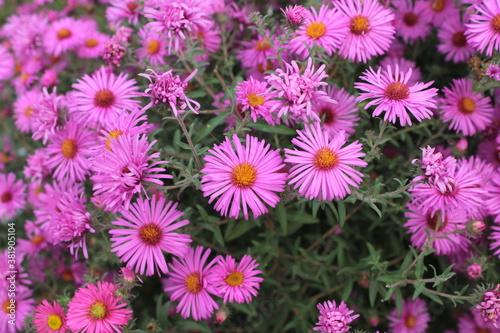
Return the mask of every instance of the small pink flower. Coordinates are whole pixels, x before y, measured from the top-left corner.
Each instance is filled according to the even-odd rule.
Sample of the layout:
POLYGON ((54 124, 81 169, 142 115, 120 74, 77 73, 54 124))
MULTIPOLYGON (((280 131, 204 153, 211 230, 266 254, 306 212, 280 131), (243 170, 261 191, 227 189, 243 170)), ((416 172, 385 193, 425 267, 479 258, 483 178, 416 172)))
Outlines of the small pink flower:
POLYGON ((312 329, 318 331, 325 333, 343 333, 348 332, 350 328, 349 324, 360 316, 357 314, 353 314, 354 311, 349 309, 342 300, 337 307, 336 301, 327 301, 322 304, 321 303, 317 304, 317 307, 320 312, 318 319, 317 326, 312 329))
POLYGON ((486 323, 492 323, 496 328, 500 323, 500 283, 495 289, 487 290, 484 294, 481 303, 476 306, 476 311, 480 312, 481 316, 486 323))
POLYGON ((34 317, 33 315, 34 320, 33 323, 37 330, 37 333, 63 333, 67 332, 68 328, 66 324, 66 315, 64 312, 64 308, 54 300, 51 305, 47 300, 42 300, 42 303, 36 307, 34 317))
POLYGON ((302 25, 305 19, 309 14, 309 13, 306 8, 300 5, 296 5, 290 6, 292 5, 285 7, 285 10, 281 9, 285 17, 287 22, 293 27, 296 28, 302 25))
POLYGON ((16 179, 15 173, 10 173, 6 174, 0 173, 0 220, 8 220, 16 216, 19 210, 24 209, 26 202, 26 186, 21 179, 16 179))
POLYGON ((393 1, 393 3, 396 8, 396 14, 394 23, 397 34, 402 38, 405 43, 413 43, 420 39, 425 39, 430 34, 431 30, 430 18, 428 12, 428 2, 420 0, 415 1, 403 0, 393 1))
POLYGON ((394 309, 388 317, 390 321, 389 325, 390 327, 390 333, 425 333, 428 327, 430 316, 426 303, 419 298, 418 298, 413 301, 410 299, 403 300, 402 305, 402 313, 398 315, 398 310, 394 309))
POLYGON ((482 270, 483 272, 482 266, 477 263, 473 263, 467 267, 467 272, 469 276, 469 278, 474 279, 482 277, 482 270))
POLYGON ((272 98, 276 97, 276 93, 271 93, 268 84, 257 80, 251 77, 249 79, 238 84, 235 89, 235 96, 237 105, 241 105, 242 111, 248 111, 254 122, 256 122, 258 118, 262 118, 267 121, 270 125, 274 125, 276 122, 275 115, 270 112, 270 111, 277 102, 272 98))

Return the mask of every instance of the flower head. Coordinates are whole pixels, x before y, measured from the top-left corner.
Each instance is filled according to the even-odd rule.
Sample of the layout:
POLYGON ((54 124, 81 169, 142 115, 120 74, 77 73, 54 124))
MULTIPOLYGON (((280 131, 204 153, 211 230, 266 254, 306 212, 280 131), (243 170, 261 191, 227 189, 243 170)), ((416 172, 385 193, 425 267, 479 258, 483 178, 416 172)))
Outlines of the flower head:
POLYGON ((316 331, 320 331, 323 333, 343 333, 348 332, 350 328, 349 324, 356 319, 359 315, 357 314, 353 315, 354 311, 349 309, 343 301, 337 306, 335 301, 327 301, 322 304, 318 303, 317 307, 320 312, 318 319, 317 326, 312 329, 316 331))
POLYGON ((166 47, 166 42, 164 38, 160 33, 143 28, 139 30, 138 36, 141 40, 141 47, 136 50, 136 53, 139 59, 143 61, 147 61, 153 65, 153 66, 164 65, 166 64, 165 59, 166 54, 167 56, 166 47))
POLYGON ((176 209, 177 203, 168 202, 162 197, 154 197, 150 200, 140 199, 127 210, 122 210, 123 218, 119 218, 111 223, 116 226, 121 226, 126 228, 109 230, 112 235, 111 241, 112 252, 115 252, 122 262, 127 262, 127 266, 139 274, 153 275, 156 271, 159 274, 169 272, 162 250, 177 256, 183 257, 188 249, 188 244, 191 240, 189 235, 174 233, 173 231, 189 223, 188 219, 173 223, 184 214, 176 209))
POLYGON ((182 259, 178 260, 175 257, 170 265, 169 280, 169 286, 165 288, 165 291, 171 293, 171 301, 179 300, 179 304, 176 311, 185 319, 191 316, 196 320, 209 318, 213 313, 219 307, 210 294, 217 295, 216 291, 212 285, 212 282, 210 270, 215 262, 212 261, 206 265, 206 262, 210 254, 210 249, 205 250, 200 246, 195 249, 189 248, 187 253, 182 259))
POLYGON ((438 37, 440 42, 437 47, 439 52, 445 55, 445 60, 454 62, 455 63, 468 61, 471 56, 476 52, 468 43, 465 35, 466 27, 461 21, 459 14, 457 14, 446 18, 438 31, 438 37))
POLYGON ((219 256, 215 259, 217 263, 213 268, 213 285, 223 299, 225 304, 227 302, 250 303, 253 296, 256 296, 258 292, 260 282, 264 279, 255 276, 263 272, 255 269, 259 266, 249 255, 244 255, 240 262, 237 265, 235 259, 228 255, 225 257, 219 256))
POLYGON ((426 304, 423 300, 418 298, 413 301, 410 299, 403 300, 402 305, 402 312, 399 316, 396 308, 388 317, 390 321, 389 325, 392 333, 425 333, 427 329, 430 317, 426 304))
POLYGON ((132 310, 126 308, 127 304, 123 302, 121 297, 116 297, 115 292, 118 286, 108 282, 97 282, 97 284, 90 284, 84 287, 79 288, 68 305, 67 321, 67 325, 70 330, 80 332, 105 332, 110 333, 114 332, 119 333, 121 328, 129 322, 132 318, 131 314, 132 310))
POLYGON ((284 15, 286 20, 292 27, 296 28, 302 25, 305 19, 309 14, 309 13, 306 8, 300 5, 294 5, 292 6, 288 6, 283 10, 282 8, 281 10, 284 15))
POLYGON ((401 126, 411 125, 412 123, 408 113, 409 112, 419 121, 430 118, 432 114, 431 108, 435 108, 436 104, 437 88, 429 88, 433 83, 433 81, 426 83, 419 83, 409 86, 408 83, 412 73, 410 68, 407 73, 400 72, 398 66, 393 70, 389 65, 384 71, 380 67, 376 73, 371 67, 360 78, 368 83, 364 83, 356 82, 354 87, 362 91, 356 101, 359 102, 368 99, 374 99, 365 106, 366 109, 373 105, 377 105, 372 115, 375 117, 385 111, 384 120, 395 124, 399 118, 401 126))
POLYGON ((473 8, 477 11, 469 16, 469 23, 466 24, 467 29, 465 33, 469 44, 480 52, 484 52, 487 56, 491 56, 494 51, 500 51, 500 3, 496 0, 484 0, 473 8))
POLYGON ((356 141, 345 147, 346 139, 343 131, 341 131, 331 139, 329 135, 323 131, 318 123, 314 123, 302 131, 298 129, 299 136, 291 140, 299 149, 285 149, 285 162, 293 164, 288 177, 290 185, 294 185, 294 189, 299 188, 299 193, 306 198, 330 201, 334 199, 342 199, 351 193, 350 185, 357 188, 361 182, 362 173, 354 169, 353 166, 364 167, 368 164, 359 158, 365 156, 361 151, 363 146, 356 141))
POLYGON ((268 211, 266 204, 274 208, 281 198, 274 192, 284 192, 286 174, 278 172, 285 166, 278 150, 270 150, 270 145, 251 136, 246 135, 246 144, 242 145, 238 137, 233 135, 232 140, 227 137, 223 143, 216 145, 208 151, 211 155, 205 156, 205 167, 201 172, 205 174, 201 181, 201 189, 205 197, 210 196, 209 203, 218 198, 214 208, 222 215, 237 218, 242 209, 245 219, 248 219, 248 208, 253 212, 254 219, 268 211))
POLYGON ((474 279, 482 277, 482 274, 483 270, 482 266, 477 263, 473 263, 467 267, 467 271, 469 278, 474 279))
POLYGON ((396 14, 394 23, 397 34, 401 37, 405 43, 413 43, 420 39, 425 39, 430 34, 431 30, 430 18, 427 9, 428 3, 425 1, 417 1, 400 0, 392 2, 396 8, 396 14))
POLYGON ((24 209, 26 202, 26 186, 21 179, 17 180, 14 173, 10 173, 6 174, 0 173, 0 220, 8 220, 17 215, 17 214, 20 209, 24 209))
POLYGON ((271 93, 267 83, 259 81, 251 77, 249 79, 238 84, 235 89, 236 104, 241 106, 242 111, 249 111, 251 118, 256 122, 258 118, 262 118, 272 125, 276 123, 275 115, 270 112, 270 109, 278 102, 272 99, 276 97, 276 93, 271 93))
POLYGON ((494 289, 488 290, 484 293, 482 301, 476 307, 476 311, 480 312, 481 316, 485 322, 491 322, 496 328, 500 323, 500 284, 494 289))
POLYGON ((74 50, 77 46, 83 42, 82 35, 81 22, 78 21, 71 17, 66 17, 52 23, 44 34, 44 39, 43 41, 46 52, 55 56, 58 56, 70 50, 74 50))
POLYGON ((60 304, 55 301, 51 304, 46 300, 42 300, 42 303, 36 307, 34 317, 33 315, 34 320, 33 323, 37 330, 37 333, 65 333, 68 329, 66 322, 66 314, 64 314, 64 308, 60 304))

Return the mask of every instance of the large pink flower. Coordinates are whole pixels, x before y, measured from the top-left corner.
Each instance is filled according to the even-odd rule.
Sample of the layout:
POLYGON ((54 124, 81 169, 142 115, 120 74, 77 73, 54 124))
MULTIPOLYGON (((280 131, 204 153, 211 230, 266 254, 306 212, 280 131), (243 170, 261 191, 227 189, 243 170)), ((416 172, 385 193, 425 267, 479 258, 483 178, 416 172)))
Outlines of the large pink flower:
POLYGON ((476 13, 470 15, 469 22, 466 26, 467 27, 466 34, 468 43, 479 51, 484 52, 487 56, 491 56, 494 51, 500 51, 500 3, 496 0, 485 0, 475 6, 476 13))

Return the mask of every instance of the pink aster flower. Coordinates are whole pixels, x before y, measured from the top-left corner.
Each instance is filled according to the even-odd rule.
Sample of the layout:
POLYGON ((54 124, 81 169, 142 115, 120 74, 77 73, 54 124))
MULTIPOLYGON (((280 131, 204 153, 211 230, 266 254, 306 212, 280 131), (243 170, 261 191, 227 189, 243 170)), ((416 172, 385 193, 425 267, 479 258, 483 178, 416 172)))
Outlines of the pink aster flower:
POLYGON ((150 6, 146 5, 144 9, 144 16, 153 20, 144 26, 164 35, 168 41, 168 51, 172 54, 172 47, 174 52, 178 52, 182 40, 186 40, 186 32, 194 30, 196 26, 201 26, 209 24, 209 20, 207 19, 202 0, 158 0, 156 4, 158 8, 154 8, 150 6))
POLYGON ((484 322, 491 323, 497 328, 500 323, 500 283, 495 289, 487 290, 484 294, 481 303, 476 306, 476 311, 480 312, 482 318, 483 318, 484 322))
POLYGON ((438 32, 439 43, 437 47, 439 52, 445 55, 445 61, 452 61, 455 63, 468 61, 475 51, 469 44, 466 39, 465 33, 466 29, 465 25, 461 21, 460 14, 455 14, 457 15, 447 17, 442 24, 438 32))
POLYGON ((214 260, 218 263, 213 268, 213 284, 218 293, 223 299, 224 303, 230 302, 249 303, 252 301, 252 297, 257 296, 260 285, 264 278, 256 277, 257 274, 262 274, 262 271, 256 269, 259 265, 250 255, 244 255, 240 262, 236 265, 236 260, 232 257, 228 255, 224 258, 223 256, 219 256, 214 260))
POLYGON ((25 59, 34 56, 40 56, 44 50, 42 41, 48 25, 48 20, 47 15, 41 14, 26 14, 21 13, 18 15, 12 15, 7 18, 7 22, 1 27, 1 34, 10 40, 16 42, 11 44, 15 55, 19 59, 25 59))
POLYGON ((473 79, 462 78, 453 80, 451 86, 443 89, 444 97, 441 102, 440 112, 444 122, 451 121, 449 128, 467 135, 472 135, 479 131, 483 130, 491 123, 493 116, 493 110, 489 97, 483 97, 481 93, 473 91, 473 79))
POLYGON ((389 325, 390 327, 389 333, 425 333, 427 329, 430 319, 430 315, 426 303, 419 298, 418 298, 413 301, 410 299, 403 300, 402 305, 402 311, 401 315, 398 315, 398 310, 394 309, 388 317, 390 321, 389 325))
POLYGON ((455 8, 455 0, 425 0, 427 7, 426 15, 431 23, 436 27, 441 28, 445 22, 446 22, 452 17, 459 15, 459 10, 455 8))
POLYGON ((241 105, 241 110, 249 112, 251 118, 256 122, 258 118, 262 118, 267 121, 270 125, 274 125, 276 122, 275 115, 270 112, 270 111, 277 102, 272 98, 276 97, 276 93, 271 93, 267 83, 259 81, 251 77, 249 79, 238 84, 235 89, 235 96, 237 105, 241 105))
POLYGON ((482 266, 477 263, 473 263, 467 267, 467 273, 470 279, 474 279, 482 277, 482 274, 483 270, 482 266))
MULTIPOLYGON (((237 59, 241 61, 243 67, 247 68, 251 68, 259 65, 264 66, 267 62, 269 57, 277 57, 275 50, 272 48, 270 43, 273 43, 278 50, 279 42, 275 37, 270 41, 271 37, 265 38, 261 36, 257 36, 257 37, 250 41, 245 41, 241 43, 241 49, 237 53, 237 59)), ((269 30, 265 32, 269 35, 269 30)))
POLYGON ((492 251, 494 255, 498 256, 499 260, 500 258, 500 226, 495 225, 491 227, 492 232, 488 238, 492 241, 489 245, 490 250, 492 251))
POLYGON ((405 212, 405 217, 409 220, 403 225, 408 229, 407 233, 411 235, 411 241, 413 246, 423 250, 429 243, 429 237, 435 238, 430 247, 436 250, 436 254, 441 255, 447 255, 458 252, 465 249, 471 243, 470 239, 466 237, 466 233, 465 228, 468 221, 467 214, 459 209, 455 210, 451 210, 444 216, 441 211, 431 212, 427 212, 423 211, 414 204, 410 203, 406 206, 409 211, 405 212), (464 229, 459 233, 456 231, 461 229, 464 229))
POLYGON ((143 28, 139 30, 138 35, 141 41, 141 47, 136 50, 137 57, 142 61, 146 61, 150 63, 154 66, 165 65, 165 56, 167 55, 165 38, 160 33, 143 28))
POLYGON ((161 103, 167 104, 172 110, 175 116, 186 111, 188 107, 192 112, 197 113, 200 107, 200 104, 194 100, 187 97, 185 91, 189 80, 195 76, 197 72, 196 68, 188 77, 183 80, 177 75, 173 74, 171 69, 158 75, 153 69, 146 69, 153 74, 141 73, 138 76, 146 77, 150 83, 148 87, 145 91, 146 95, 152 99, 143 109, 144 111, 161 103))
POLYGON ((64 309, 60 304, 55 301, 51 303, 44 299, 41 304, 36 307, 35 311, 33 323, 37 330, 36 333, 63 333, 67 332, 68 328, 66 324, 66 314, 64 313, 64 309))
POLYGON ((123 134, 127 134, 132 137, 143 134, 147 134, 150 129, 153 126, 147 123, 147 116, 145 112, 140 108, 136 108, 129 113, 127 112, 121 116, 113 119, 103 127, 100 131, 102 135, 100 139, 108 150, 111 149, 110 142, 115 139, 119 136, 123 134))
POLYGON ((0 220, 8 220, 12 218, 17 215, 18 211, 24 209, 26 202, 25 198, 26 196, 26 186, 21 179, 16 180, 16 177, 14 173, 10 173, 6 174, 0 173, 0 220))
POLYGON ((354 0, 343 0, 334 2, 334 5, 349 22, 349 30, 346 37, 341 43, 339 53, 341 57, 356 62, 361 62, 365 63, 374 56, 382 55, 388 50, 394 38, 395 31, 393 23, 394 17, 392 10, 386 9, 376 0, 368 0, 361 2, 354 0))
POLYGON ((123 217, 110 223, 116 226, 121 226, 126 228, 109 230, 113 236, 112 239, 111 251, 116 253, 121 262, 127 262, 127 267, 132 268, 138 274, 152 275, 156 272, 165 274, 169 271, 162 250, 182 258, 188 250, 188 245, 191 240, 189 235, 174 233, 173 231, 188 224, 188 219, 173 223, 185 213, 176 210, 178 203, 166 202, 165 198, 161 197, 157 200, 155 196, 150 200, 144 200, 140 199, 127 210, 122 210, 123 217))
POLYGON ((476 13, 470 15, 468 24, 466 24, 467 29, 465 33, 469 44, 480 52, 484 52, 487 56, 491 56, 494 51, 500 51, 500 3, 496 0, 484 0, 475 6, 476 13))
POLYGON ((86 176, 90 173, 90 162, 89 158, 95 153, 95 148, 96 138, 95 133, 88 130, 82 125, 73 121, 66 122, 65 127, 54 134, 45 150, 48 156, 47 165, 51 168, 55 168, 54 177, 59 180, 67 179, 71 181, 84 181, 86 176))
POLYGON ((71 17, 66 17, 52 23, 45 32, 43 42, 46 52, 55 56, 58 56, 70 50, 74 50, 79 45, 83 42, 82 37, 82 29, 80 29, 81 22, 71 17))
POLYGON ((213 259, 209 264, 205 265, 210 253, 210 249, 205 250, 200 246, 195 249, 189 248, 188 253, 181 259, 173 258, 173 263, 169 264, 170 270, 169 286, 164 289, 166 292, 171 293, 170 297, 172 301, 180 300, 176 310, 185 319, 191 316, 196 320, 209 318, 219 306, 213 299, 211 295, 217 295, 216 291, 212 285, 211 268, 215 262, 213 259))
POLYGON ((80 332, 95 332, 110 333, 114 332, 118 333, 122 332, 120 328, 127 324, 132 318, 132 310, 126 308, 127 304, 123 302, 121 297, 116 297, 115 292, 119 286, 108 282, 97 282, 97 285, 91 284, 78 289, 73 298, 68 304, 67 325, 70 330, 80 332))
POLYGON ((254 218, 268 212, 266 204, 273 207, 281 200, 275 192, 284 192, 286 174, 278 172, 285 166, 278 150, 270 150, 270 145, 251 136, 246 135, 246 144, 242 145, 238 137, 234 134, 232 138, 226 137, 225 141, 219 145, 214 145, 213 149, 207 150, 211 155, 205 156, 205 166, 201 171, 204 175, 201 181, 201 189, 205 197, 210 196, 209 203, 211 203, 217 198, 214 208, 223 216, 238 218, 241 210, 243 210, 244 218, 248 220, 248 207, 253 213, 254 218))
POLYGON ((111 141, 109 145, 111 149, 103 149, 100 154, 94 157, 92 164, 95 173, 91 178, 94 184, 93 186, 94 196, 99 196, 106 210, 115 213, 122 207, 128 211, 133 196, 137 193, 140 194, 145 192, 144 182, 151 182, 159 185, 163 185, 161 179, 174 178, 170 175, 162 174, 156 174, 153 172, 165 172, 164 168, 157 166, 160 164, 169 163, 165 161, 152 161, 161 155, 157 152, 148 156, 148 153, 156 140, 149 144, 145 135, 137 136, 133 136, 124 133, 111 141))
POLYGON ((462 314, 458 319, 458 333, 500 333, 500 328, 494 327, 492 323, 484 321, 481 317, 480 312, 474 311, 470 314, 462 314))
POLYGON ((342 88, 339 88, 335 86, 328 86, 326 89, 327 94, 332 99, 339 103, 335 104, 326 102, 318 102, 313 104, 313 111, 317 113, 319 118, 322 120, 322 128, 328 132, 330 138, 332 138, 341 131, 344 131, 349 134, 353 134, 360 118, 358 113, 358 109, 355 101, 355 97, 350 95, 347 91, 342 88))
POLYGON ((287 22, 294 28, 296 28, 302 25, 305 19, 309 14, 309 13, 306 8, 300 5, 295 5, 291 6, 292 5, 285 7, 285 10, 281 9, 281 10, 284 15, 287 22))
POLYGON ((13 56, 4 45, 0 45, 0 81, 10 79, 14 73, 15 65, 14 57, 13 56))
POLYGON ((293 118, 299 118, 306 119, 310 117, 319 121, 319 119, 316 113, 312 112, 312 102, 325 102, 336 103, 327 94, 326 92, 318 89, 319 87, 329 85, 325 82, 321 82, 324 78, 328 77, 324 70, 326 66, 324 64, 315 71, 312 58, 308 58, 306 67, 302 74, 298 64, 294 61, 289 64, 285 62, 286 72, 281 69, 277 69, 274 73, 266 76, 266 80, 276 92, 280 100, 271 108, 270 112, 279 110, 277 116, 280 118, 285 115, 289 115, 293 118))
POLYGON ((104 125, 112 119, 123 115, 125 110, 131 110, 139 105, 139 101, 133 99, 139 97, 138 88, 134 79, 127 80, 126 74, 122 73, 117 76, 104 67, 103 67, 89 76, 86 74, 74 84, 72 86, 76 91, 74 94, 74 105, 72 105, 72 114, 80 120, 93 126, 104 125))
POLYGON ((54 86, 52 93, 49 94, 46 88, 43 88, 43 93, 38 101, 33 105, 32 120, 31 127, 33 131, 32 139, 37 140, 42 139, 43 144, 46 144, 48 140, 52 137, 62 124, 63 122, 62 118, 63 110, 66 106, 66 99, 63 95, 58 95, 55 87, 54 86))
POLYGON ((339 48, 348 31, 348 23, 344 16, 336 9, 332 9, 327 5, 322 5, 318 13, 314 7, 311 7, 311 12, 306 17, 303 25, 295 32, 295 36, 290 41, 289 45, 290 50, 298 55, 302 59, 309 57, 309 50, 315 46, 323 48, 327 55, 331 56, 335 50, 339 48))
POLYGON ((365 105, 365 110, 371 106, 376 105, 375 109, 372 116, 378 116, 385 111, 384 120, 395 124, 399 117, 400 126, 413 125, 408 113, 409 112, 419 121, 431 118, 432 114, 431 109, 436 107, 436 98, 438 89, 434 88, 428 88, 435 82, 422 83, 418 82, 411 86, 408 85, 412 72, 411 68, 405 73, 400 71, 397 65, 393 72, 392 67, 388 66, 385 71, 380 68, 376 72, 370 67, 360 78, 368 83, 356 82, 354 86, 362 91, 356 101, 359 102, 368 99, 374 99, 365 105))
POLYGON ((193 38, 193 42, 198 44, 195 45, 201 48, 201 54, 199 53, 195 57, 195 62, 208 62, 210 59, 210 55, 217 52, 220 48, 221 44, 221 32, 217 24, 213 21, 209 21, 208 25, 196 26, 194 31, 188 33, 188 38, 193 38))
POLYGON ((406 59, 401 56, 387 56, 380 61, 379 66, 383 69, 389 67, 394 68, 398 67, 400 72, 408 73, 411 68, 411 75, 408 80, 407 85, 414 85, 417 83, 422 81, 422 75, 420 70, 416 63, 412 61, 406 59))
POLYGON ((312 329, 316 331, 320 331, 323 333, 343 333, 348 332, 350 328, 349 324, 357 318, 359 317, 358 313, 353 315, 354 311, 349 309, 343 301, 340 302, 338 307, 335 300, 333 301, 327 301, 322 304, 321 303, 317 304, 317 307, 320 312, 318 319, 317 326, 312 329))
POLYGON ((486 75, 498 81, 500 81, 500 66, 495 64, 491 64, 486 68, 485 75, 486 75))
POLYGON ((486 205, 495 222, 500 223, 500 202, 498 199, 500 195, 500 171, 497 171, 491 176, 490 181, 492 186, 489 190, 489 197, 487 201, 486 200, 486 205))
POLYGON ((90 28, 83 32, 82 40, 82 44, 77 47, 76 51, 79 58, 98 58, 104 49, 106 44, 109 42, 110 38, 109 36, 98 31, 97 27, 93 28, 90 28))
POLYGON ((25 227, 26 234, 28 239, 17 239, 17 252, 24 256, 38 258, 40 251, 48 249, 50 245, 48 241, 47 241, 49 237, 48 233, 32 221, 26 220, 25 227))
MULTIPOLYGON (((0 332, 7 333, 26 332, 26 327, 24 323, 25 320, 35 308, 35 301, 32 295, 32 291, 26 287, 16 283, 15 298, 8 297, 8 287, 3 280, 0 286, 4 288, 5 292, 0 293, 0 304, 3 306, 0 309, 0 332), (14 325, 12 325, 12 319, 11 314, 15 316, 14 325), (14 303, 10 302, 14 301, 14 303)), ((20 280, 16 280, 17 283, 20 280)))
POLYGON ((401 37, 405 43, 413 43, 420 39, 425 39, 430 34, 431 30, 430 18, 427 12, 428 3, 421 0, 416 0, 415 2, 408 0, 398 0, 391 3, 396 7, 396 14, 394 23, 397 34, 401 37))
POLYGON ((110 0, 109 5, 106 9, 106 18, 112 25, 120 26, 125 19, 131 25, 136 26, 138 23, 139 15, 141 12, 141 2, 133 0, 110 0))
POLYGON ((442 153, 438 152, 435 153, 435 148, 428 146, 425 148, 420 148, 422 151, 422 160, 415 159, 411 162, 414 164, 418 161, 422 169, 425 171, 423 175, 413 178, 412 182, 417 182, 425 179, 430 185, 435 186, 443 192, 452 190, 455 183, 454 174, 457 166, 456 159, 451 156, 444 158, 442 153))
POLYGON ((20 131, 24 133, 28 133, 32 131, 33 127, 33 113, 35 108, 35 104, 37 104, 41 97, 41 92, 35 89, 36 90, 27 91, 19 95, 14 105, 14 113, 15 125, 20 131))
POLYGON ((344 132, 340 131, 333 139, 329 139, 329 135, 322 131, 319 124, 316 123, 306 127, 303 131, 297 130, 299 136, 291 140, 299 149, 285 149, 285 162, 293 164, 288 177, 290 185, 294 185, 294 189, 299 188, 299 193, 306 198, 330 201, 334 199, 342 199, 351 193, 350 185, 357 188, 362 181, 363 174, 353 168, 353 166, 366 167, 367 163, 360 159, 366 154, 360 152, 363 146, 356 141, 345 147, 341 147, 346 143, 344 132))

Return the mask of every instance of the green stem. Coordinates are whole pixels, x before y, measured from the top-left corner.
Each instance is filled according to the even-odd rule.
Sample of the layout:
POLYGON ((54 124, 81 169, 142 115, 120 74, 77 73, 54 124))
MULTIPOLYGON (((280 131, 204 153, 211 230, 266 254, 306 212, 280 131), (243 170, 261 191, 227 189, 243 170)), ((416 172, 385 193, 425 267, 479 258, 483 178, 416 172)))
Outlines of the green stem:
POLYGON ((191 137, 189 133, 181 116, 179 115, 178 114, 177 118, 182 129, 187 139, 189 145, 199 169, 200 170, 202 169, 202 165, 194 146, 193 141, 192 143, 191 137))

